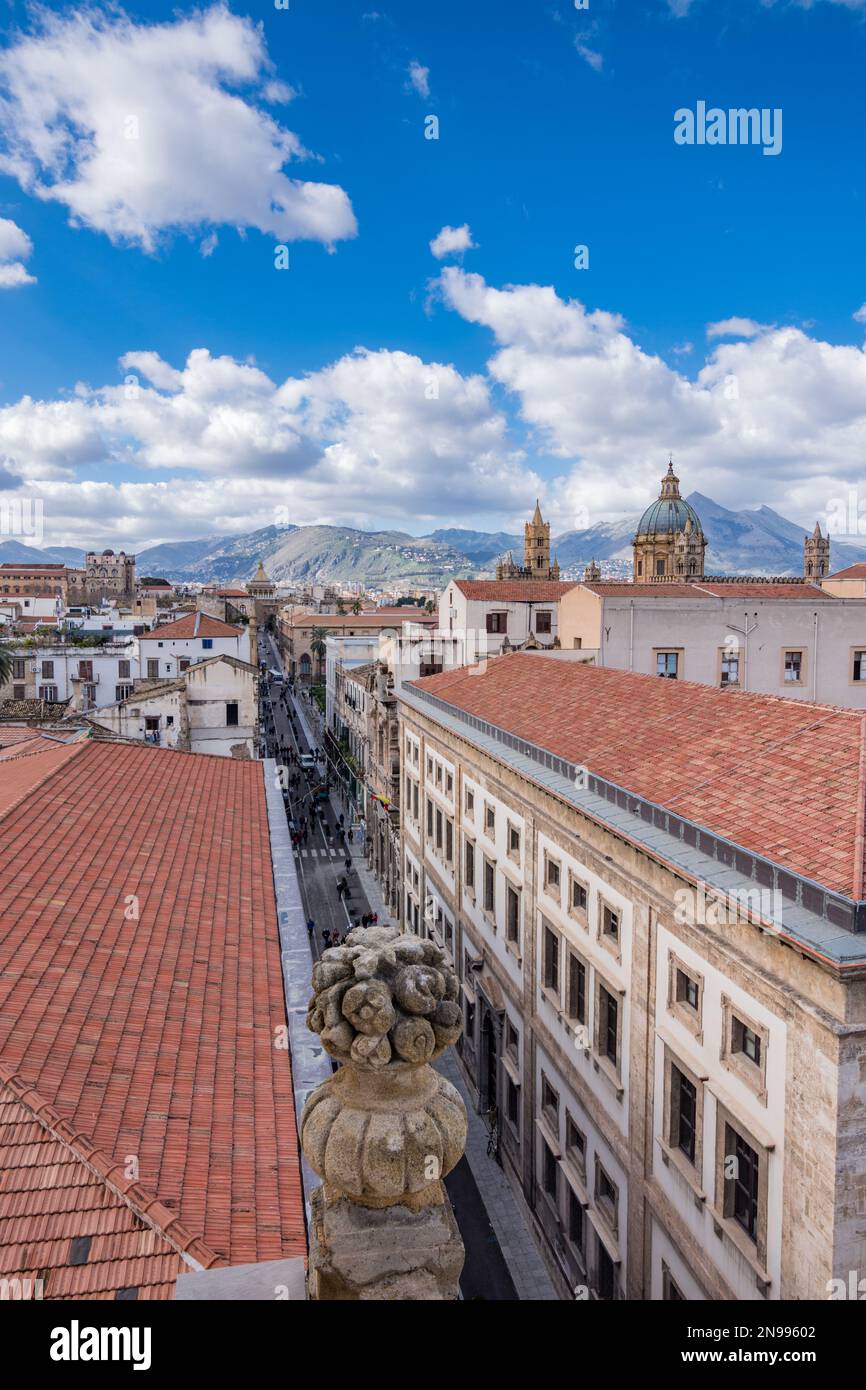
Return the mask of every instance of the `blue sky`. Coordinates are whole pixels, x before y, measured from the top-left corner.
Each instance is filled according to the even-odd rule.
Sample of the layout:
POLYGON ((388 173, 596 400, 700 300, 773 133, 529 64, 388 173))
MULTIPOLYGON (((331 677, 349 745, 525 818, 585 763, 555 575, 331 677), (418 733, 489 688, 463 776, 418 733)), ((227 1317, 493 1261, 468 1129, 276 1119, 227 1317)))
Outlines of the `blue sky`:
POLYGON ((289 10, 233 4, 222 28, 215 8, 141 4, 105 17, 48 6, 49 31, 19 2, 6 6, 0 38, 0 244, 19 282, 0 292, 0 494, 45 497, 46 543, 143 543, 292 520, 397 526, 420 534, 438 525, 513 526, 541 489, 557 530, 639 510, 673 449, 683 481, 732 506, 767 503, 806 523, 859 481, 866 407, 863 305, 866 300, 863 75, 866 56, 866 3, 729 0, 527 3, 291 0, 289 10), (677 146, 674 111, 697 104, 782 109, 783 147, 775 158, 754 146, 677 146), (247 177, 265 123, 294 136, 282 173, 336 190, 314 234, 291 211, 281 220, 264 212, 278 171, 247 177), (469 227, 473 249, 437 260, 429 243, 443 227, 469 227), (255 140, 225 106, 211 118, 208 91, 244 104, 255 140), (42 74, 62 74, 66 106, 58 110, 40 83, 42 74), (223 68, 238 35, 248 47, 246 75, 223 68), (138 141, 103 137, 130 116, 142 123, 138 141), (129 83, 111 54, 133 53, 136 79, 129 83), (274 245, 288 244, 290 269, 274 269, 274 245), (589 246, 589 270, 574 269, 575 245, 589 246), (134 59, 151 43, 162 51, 151 67, 134 59), (439 139, 423 138, 427 116, 439 118, 439 139), (197 55, 182 57, 195 31, 197 55))

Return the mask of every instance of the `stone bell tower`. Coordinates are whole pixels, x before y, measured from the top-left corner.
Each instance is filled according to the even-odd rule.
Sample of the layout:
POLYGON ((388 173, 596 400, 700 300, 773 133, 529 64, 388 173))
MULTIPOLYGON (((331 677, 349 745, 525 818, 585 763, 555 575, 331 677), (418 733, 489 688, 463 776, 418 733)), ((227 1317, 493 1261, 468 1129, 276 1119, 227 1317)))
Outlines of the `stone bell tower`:
POLYGON ((806 579, 819 580, 828 576, 830 572, 830 542, 829 535, 823 536, 817 521, 813 533, 804 539, 804 575, 806 579))

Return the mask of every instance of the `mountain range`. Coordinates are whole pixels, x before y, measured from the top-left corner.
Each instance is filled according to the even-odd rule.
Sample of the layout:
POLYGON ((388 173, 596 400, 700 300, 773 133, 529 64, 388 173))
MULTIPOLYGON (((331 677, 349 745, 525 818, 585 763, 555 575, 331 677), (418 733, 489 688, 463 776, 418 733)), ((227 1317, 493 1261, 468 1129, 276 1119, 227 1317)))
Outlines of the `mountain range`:
MULTIPOLYGON (((363 531, 347 527, 286 525, 235 535, 160 544, 138 552, 138 576, 164 577, 177 582, 234 583, 251 579, 261 559, 270 577, 280 583, 359 582, 369 587, 441 587, 450 577, 489 577, 499 556, 510 550, 520 563, 523 551, 523 536, 458 528, 436 530, 421 539, 397 530, 363 531)), ((697 491, 687 499, 699 514, 708 543, 705 568, 708 574, 802 574, 804 529, 764 505, 755 510, 730 511, 697 491)), ((559 561, 564 578, 579 577, 585 565, 595 558, 606 572, 628 574, 631 562, 631 542, 639 519, 638 515, 615 522, 603 522, 586 529, 569 531, 552 538, 551 547, 559 561)), ((84 564, 84 553, 67 547, 37 549, 12 540, 0 543, 0 562, 84 564)), ((866 546, 832 543, 830 564, 835 571, 866 558, 866 546)))

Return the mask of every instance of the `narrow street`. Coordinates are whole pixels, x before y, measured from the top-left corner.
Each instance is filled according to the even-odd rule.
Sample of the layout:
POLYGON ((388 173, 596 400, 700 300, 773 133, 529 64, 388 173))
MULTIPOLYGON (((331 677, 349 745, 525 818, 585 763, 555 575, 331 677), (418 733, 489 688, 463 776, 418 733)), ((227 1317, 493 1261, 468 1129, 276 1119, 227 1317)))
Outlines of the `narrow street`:
MULTIPOLYGON (((347 831, 351 814, 337 787, 332 786, 328 800, 320 802, 314 825, 310 826, 310 811, 313 788, 323 780, 324 773, 305 774, 294 761, 289 765, 290 775, 299 777, 299 785, 289 792, 288 814, 297 824, 306 819, 308 829, 306 842, 296 848, 295 859, 307 918, 315 923, 310 950, 316 959, 326 947, 322 932, 339 933, 341 940, 359 918, 375 910, 369 903, 359 872, 364 866, 364 851, 357 841, 349 844, 338 823, 342 813, 347 831), (348 891, 342 899, 336 887, 342 875, 348 880, 348 891)), ((461 1281, 461 1295, 466 1300, 517 1301, 519 1296, 509 1266, 491 1222, 468 1159, 464 1157, 445 1181, 467 1254, 461 1281)), ((311 752, 316 746, 309 704, 267 674, 261 679, 261 738, 271 756, 283 767, 284 749, 297 756, 311 752)), ((265 661, 267 673, 282 666, 270 633, 260 633, 259 662, 265 661)), ((380 914, 378 922, 394 923, 380 914)))

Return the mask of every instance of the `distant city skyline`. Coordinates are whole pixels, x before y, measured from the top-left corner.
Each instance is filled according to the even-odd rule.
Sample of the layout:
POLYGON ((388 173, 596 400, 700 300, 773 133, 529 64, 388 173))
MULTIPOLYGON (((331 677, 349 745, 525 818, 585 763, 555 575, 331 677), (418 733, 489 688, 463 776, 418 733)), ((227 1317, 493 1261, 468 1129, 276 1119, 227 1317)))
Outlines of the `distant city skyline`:
POLYGON ((32 14, 14 0, 0 35, 0 501, 41 499, 44 545, 142 550, 154 543, 249 532, 285 520, 424 534, 446 527, 515 532, 539 495, 554 534, 640 514, 672 454, 686 494, 696 490, 733 509, 768 506, 806 528, 844 512, 859 524, 866 390, 862 89, 866 4, 840 0, 768 5, 757 0, 653 0, 645 7, 442 3, 432 15, 404 1, 364 13, 342 1, 278 10, 157 4, 32 14), (676 138, 690 110, 701 117, 693 145, 676 138))

